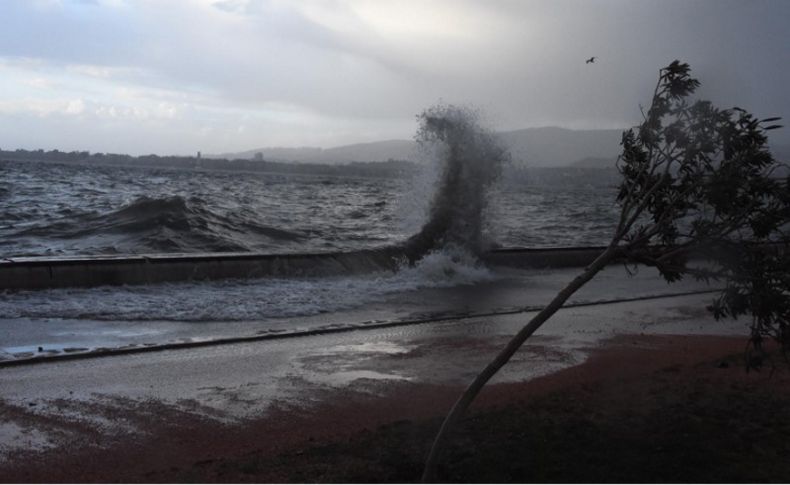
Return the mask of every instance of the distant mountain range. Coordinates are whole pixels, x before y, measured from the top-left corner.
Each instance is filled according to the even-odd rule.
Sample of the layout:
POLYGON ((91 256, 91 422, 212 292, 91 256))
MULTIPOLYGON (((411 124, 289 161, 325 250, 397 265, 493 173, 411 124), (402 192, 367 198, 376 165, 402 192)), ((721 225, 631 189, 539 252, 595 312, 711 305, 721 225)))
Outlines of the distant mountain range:
POLYGON ((531 128, 500 133, 500 137, 510 150, 514 163, 531 167, 558 167, 575 165, 581 163, 586 167, 591 167, 591 161, 595 160, 595 166, 613 166, 620 149, 619 144, 621 140, 623 130, 574 130, 552 127, 531 128))
MULTIPOLYGON (((620 150, 620 143, 623 130, 612 129, 604 130, 574 130, 556 127, 541 127, 502 132, 497 134, 510 151, 515 165, 527 167, 567 167, 596 168, 613 167, 620 150)), ((353 162, 380 162, 392 160, 420 161, 417 145, 413 140, 386 140, 377 142, 353 144, 324 149, 315 147, 285 148, 278 147, 262 148, 240 152, 206 156, 208 158, 253 159, 259 152, 264 160, 276 162, 293 162, 328 164, 343 164, 353 162)), ((773 144, 773 151, 776 157, 784 161, 790 161, 790 145, 773 144)))
MULTIPOLYGON (((555 127, 542 127, 503 132, 498 134, 511 153, 515 164, 532 167, 556 167, 571 166, 581 162, 585 167, 596 166, 612 166, 618 153, 622 130, 573 130, 555 127)), ((253 159, 259 152, 264 160, 277 161, 294 161, 306 163, 324 163, 333 164, 355 162, 375 162, 391 160, 402 160, 419 161, 417 145, 413 140, 386 140, 377 142, 355 144, 323 149, 314 147, 287 148, 279 147, 260 148, 236 153, 228 153, 206 156, 211 158, 244 159, 253 159)))

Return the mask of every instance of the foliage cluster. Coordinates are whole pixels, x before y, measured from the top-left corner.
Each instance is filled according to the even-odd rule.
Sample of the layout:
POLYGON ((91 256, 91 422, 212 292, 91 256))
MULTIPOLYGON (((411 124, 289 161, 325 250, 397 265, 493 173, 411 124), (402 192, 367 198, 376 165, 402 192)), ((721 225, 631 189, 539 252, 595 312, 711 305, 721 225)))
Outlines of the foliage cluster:
POLYGON ((710 307, 715 317, 751 315, 751 348, 758 352, 749 364, 760 365, 764 338, 771 337, 780 343, 785 353, 790 347, 790 256, 787 230, 790 225, 790 176, 785 165, 776 161, 767 146, 767 132, 780 127, 777 118, 758 119, 741 108, 719 109, 707 101, 690 102, 688 98, 701 84, 691 76, 688 64, 675 61, 660 71, 650 106, 640 126, 624 132, 621 143, 623 150, 617 162, 622 179, 617 198, 621 210, 617 227, 607 248, 524 326, 477 376, 453 406, 437 435, 426 463, 423 480, 431 480, 449 432, 485 385, 509 360, 530 336, 558 311, 571 295, 588 282, 609 263, 621 258, 628 265, 642 264, 655 267, 669 283, 687 275, 724 284, 724 289, 710 307), (690 255, 705 255, 706 264, 690 263, 690 255))
POLYGON ((752 315, 751 340, 754 349, 761 351, 764 336, 775 337, 785 349, 790 348, 790 269, 786 252, 790 215, 790 177, 784 165, 774 159, 767 145, 769 131, 780 127, 775 117, 759 119, 741 108, 719 109, 703 99, 690 103, 688 98, 700 84, 690 73, 689 65, 675 61, 661 71, 650 107, 641 125, 624 133, 618 167, 622 177, 617 199, 621 206, 621 217, 616 235, 626 259, 656 267, 667 281, 672 282, 686 275, 723 282, 726 287, 711 307, 715 317, 752 315), (694 253, 703 255, 714 263, 709 268, 691 267, 687 258, 694 253))

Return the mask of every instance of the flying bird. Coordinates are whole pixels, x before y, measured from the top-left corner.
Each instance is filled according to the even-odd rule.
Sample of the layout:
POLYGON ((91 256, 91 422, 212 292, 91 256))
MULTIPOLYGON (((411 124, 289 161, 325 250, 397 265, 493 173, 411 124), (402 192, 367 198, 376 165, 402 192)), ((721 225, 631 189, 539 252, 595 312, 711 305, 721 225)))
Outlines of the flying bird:
POLYGON ((585 64, 594 63, 596 58, 596 56, 594 56, 584 61, 587 63, 585 64))

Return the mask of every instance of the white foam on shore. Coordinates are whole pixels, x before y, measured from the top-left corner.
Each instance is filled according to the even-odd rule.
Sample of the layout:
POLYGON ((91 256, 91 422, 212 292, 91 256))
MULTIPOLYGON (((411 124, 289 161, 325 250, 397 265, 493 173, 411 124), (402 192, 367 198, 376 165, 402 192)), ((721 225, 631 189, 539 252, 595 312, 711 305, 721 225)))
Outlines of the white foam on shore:
POLYGON ((495 275, 465 252, 446 249, 428 254, 414 266, 405 266, 396 272, 385 272, 347 277, 293 278, 267 278, 251 280, 233 280, 177 283, 83 289, 78 288, 9 292, 1 293, 0 319, 23 318, 116 321, 257 321, 275 318, 306 316, 358 307, 381 300, 392 294, 428 288, 445 288, 479 283, 495 280, 495 275))
POLYGON ((428 253, 413 267, 404 267, 394 276, 393 281, 399 281, 404 289, 415 289, 423 287, 450 287, 477 283, 494 280, 494 276, 489 269, 481 265, 474 256, 464 250, 453 248, 445 248, 445 249, 428 253))

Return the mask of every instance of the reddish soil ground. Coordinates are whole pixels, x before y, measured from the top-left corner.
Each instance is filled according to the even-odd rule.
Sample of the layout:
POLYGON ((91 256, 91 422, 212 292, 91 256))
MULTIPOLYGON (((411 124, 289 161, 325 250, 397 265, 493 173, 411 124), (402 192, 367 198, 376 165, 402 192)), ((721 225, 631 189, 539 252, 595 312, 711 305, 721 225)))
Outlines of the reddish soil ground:
MULTIPOLYGON (((743 363, 744 339, 708 337, 636 337, 619 337, 581 365, 525 383, 490 385, 454 435, 439 470, 440 481, 458 482, 790 482, 790 368, 779 358, 758 372, 747 372, 743 363)), ((19 454, 0 466, 0 480, 13 482, 412 482, 419 480, 423 460, 445 413, 461 389, 410 383, 379 383, 371 395, 371 382, 361 387, 318 396, 323 404, 305 409, 282 409, 240 424, 221 424, 156 403, 130 403, 123 415, 107 417, 126 420, 146 432, 120 435, 111 442, 96 443, 101 437, 86 429, 75 444, 49 451, 19 454)), ((29 416, 24 410, 0 405, 0 417, 19 419, 29 416)))

